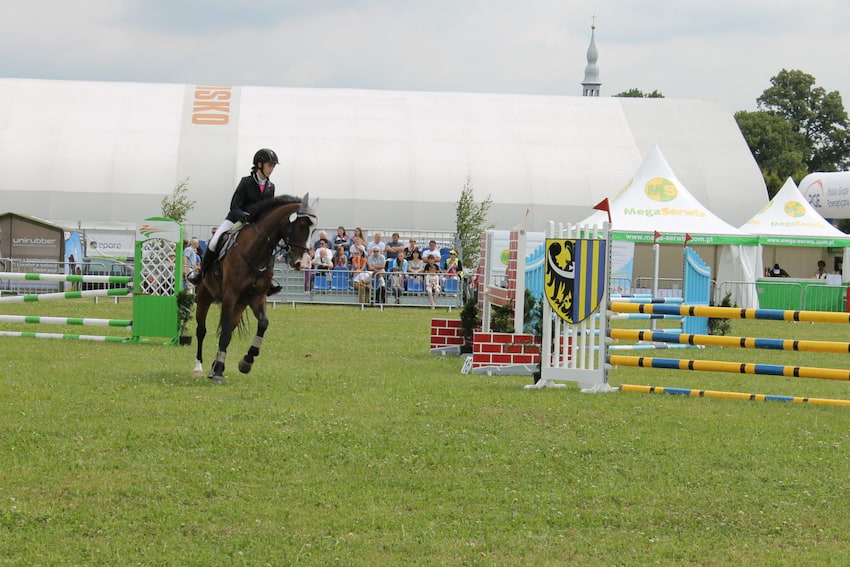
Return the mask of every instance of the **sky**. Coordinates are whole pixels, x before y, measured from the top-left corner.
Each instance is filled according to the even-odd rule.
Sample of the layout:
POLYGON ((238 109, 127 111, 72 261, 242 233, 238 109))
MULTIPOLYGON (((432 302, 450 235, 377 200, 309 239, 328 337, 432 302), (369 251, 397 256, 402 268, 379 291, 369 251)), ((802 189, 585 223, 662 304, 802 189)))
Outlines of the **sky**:
POLYGON ((667 98, 720 100, 731 112, 756 109, 756 100, 780 69, 798 69, 815 76, 817 86, 841 93, 846 108, 850 108, 850 75, 847 71, 849 0, 252 0, 0 0, 0 77, 202 84, 541 94, 580 96, 593 15, 595 19, 602 97, 633 88, 661 91, 667 98))

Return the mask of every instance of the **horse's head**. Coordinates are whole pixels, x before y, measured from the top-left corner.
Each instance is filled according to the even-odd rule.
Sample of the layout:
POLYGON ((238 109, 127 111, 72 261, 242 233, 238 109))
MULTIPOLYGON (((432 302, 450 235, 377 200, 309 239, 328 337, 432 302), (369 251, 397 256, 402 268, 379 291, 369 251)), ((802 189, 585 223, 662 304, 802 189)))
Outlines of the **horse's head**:
POLYGON ((286 238, 289 248, 289 265, 296 270, 302 267, 300 264, 303 254, 309 250, 309 238, 313 228, 317 223, 316 207, 318 199, 310 201, 309 193, 304 195, 298 209, 290 215, 286 238))

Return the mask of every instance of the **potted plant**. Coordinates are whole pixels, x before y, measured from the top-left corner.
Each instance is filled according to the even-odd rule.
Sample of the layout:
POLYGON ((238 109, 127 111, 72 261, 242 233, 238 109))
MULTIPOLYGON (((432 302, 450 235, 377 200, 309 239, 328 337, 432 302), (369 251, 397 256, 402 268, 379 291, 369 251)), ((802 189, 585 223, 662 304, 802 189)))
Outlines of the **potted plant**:
POLYGON ((184 287, 177 295, 179 342, 180 345, 190 345, 192 341, 192 337, 187 332, 188 323, 192 316, 195 303, 195 294, 184 287))
POLYGON ((481 325, 481 321, 479 317, 477 302, 474 297, 469 297, 465 303, 460 315, 462 332, 464 339, 464 344, 461 348, 461 353, 471 353, 475 329, 481 325))

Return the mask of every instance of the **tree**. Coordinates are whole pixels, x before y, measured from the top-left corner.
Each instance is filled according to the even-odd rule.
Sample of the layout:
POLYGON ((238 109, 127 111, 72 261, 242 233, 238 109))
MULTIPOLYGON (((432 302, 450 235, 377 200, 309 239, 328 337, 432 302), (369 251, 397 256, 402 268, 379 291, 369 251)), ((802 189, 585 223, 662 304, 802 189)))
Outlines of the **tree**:
POLYGON ((826 92, 824 88, 815 86, 815 77, 798 70, 790 70, 782 69, 777 75, 771 78, 771 87, 767 88, 757 100, 758 108, 787 121, 795 132, 800 134, 805 138, 806 152, 804 159, 809 172, 842 170, 850 166, 850 139, 847 134, 850 124, 839 91, 826 92))
POLYGON ((773 197, 782 186, 788 177, 801 179, 807 174, 807 166, 804 160, 807 151, 806 141, 803 135, 795 131, 789 122, 782 118, 764 111, 740 111, 733 115, 764 177, 768 190, 769 198, 773 197))
POLYGON ((477 267, 480 253, 480 238, 482 233, 494 225, 487 223, 487 216, 493 199, 489 195, 480 203, 475 202, 471 180, 468 176, 460 197, 456 204, 456 230, 460 248, 460 254, 466 270, 471 270, 477 267))
POLYGON ((189 199, 187 195, 188 191, 188 178, 177 184, 173 190, 172 195, 164 197, 161 202, 161 215, 183 224, 187 215, 194 206, 195 201, 189 199))
POLYGON ((614 97, 635 98, 665 98, 663 94, 659 91, 657 89, 652 91, 651 93, 645 93, 637 88, 633 88, 613 95, 614 97))

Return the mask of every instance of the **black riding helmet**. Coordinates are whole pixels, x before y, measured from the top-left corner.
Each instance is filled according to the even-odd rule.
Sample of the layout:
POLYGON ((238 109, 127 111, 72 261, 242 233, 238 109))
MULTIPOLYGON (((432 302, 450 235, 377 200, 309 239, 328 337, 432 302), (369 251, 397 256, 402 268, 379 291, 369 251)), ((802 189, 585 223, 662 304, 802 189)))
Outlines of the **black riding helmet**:
POLYGON ((271 163, 276 165, 279 163, 277 155, 273 150, 266 148, 262 148, 255 153, 253 160, 253 164, 256 166, 261 163, 271 163))

